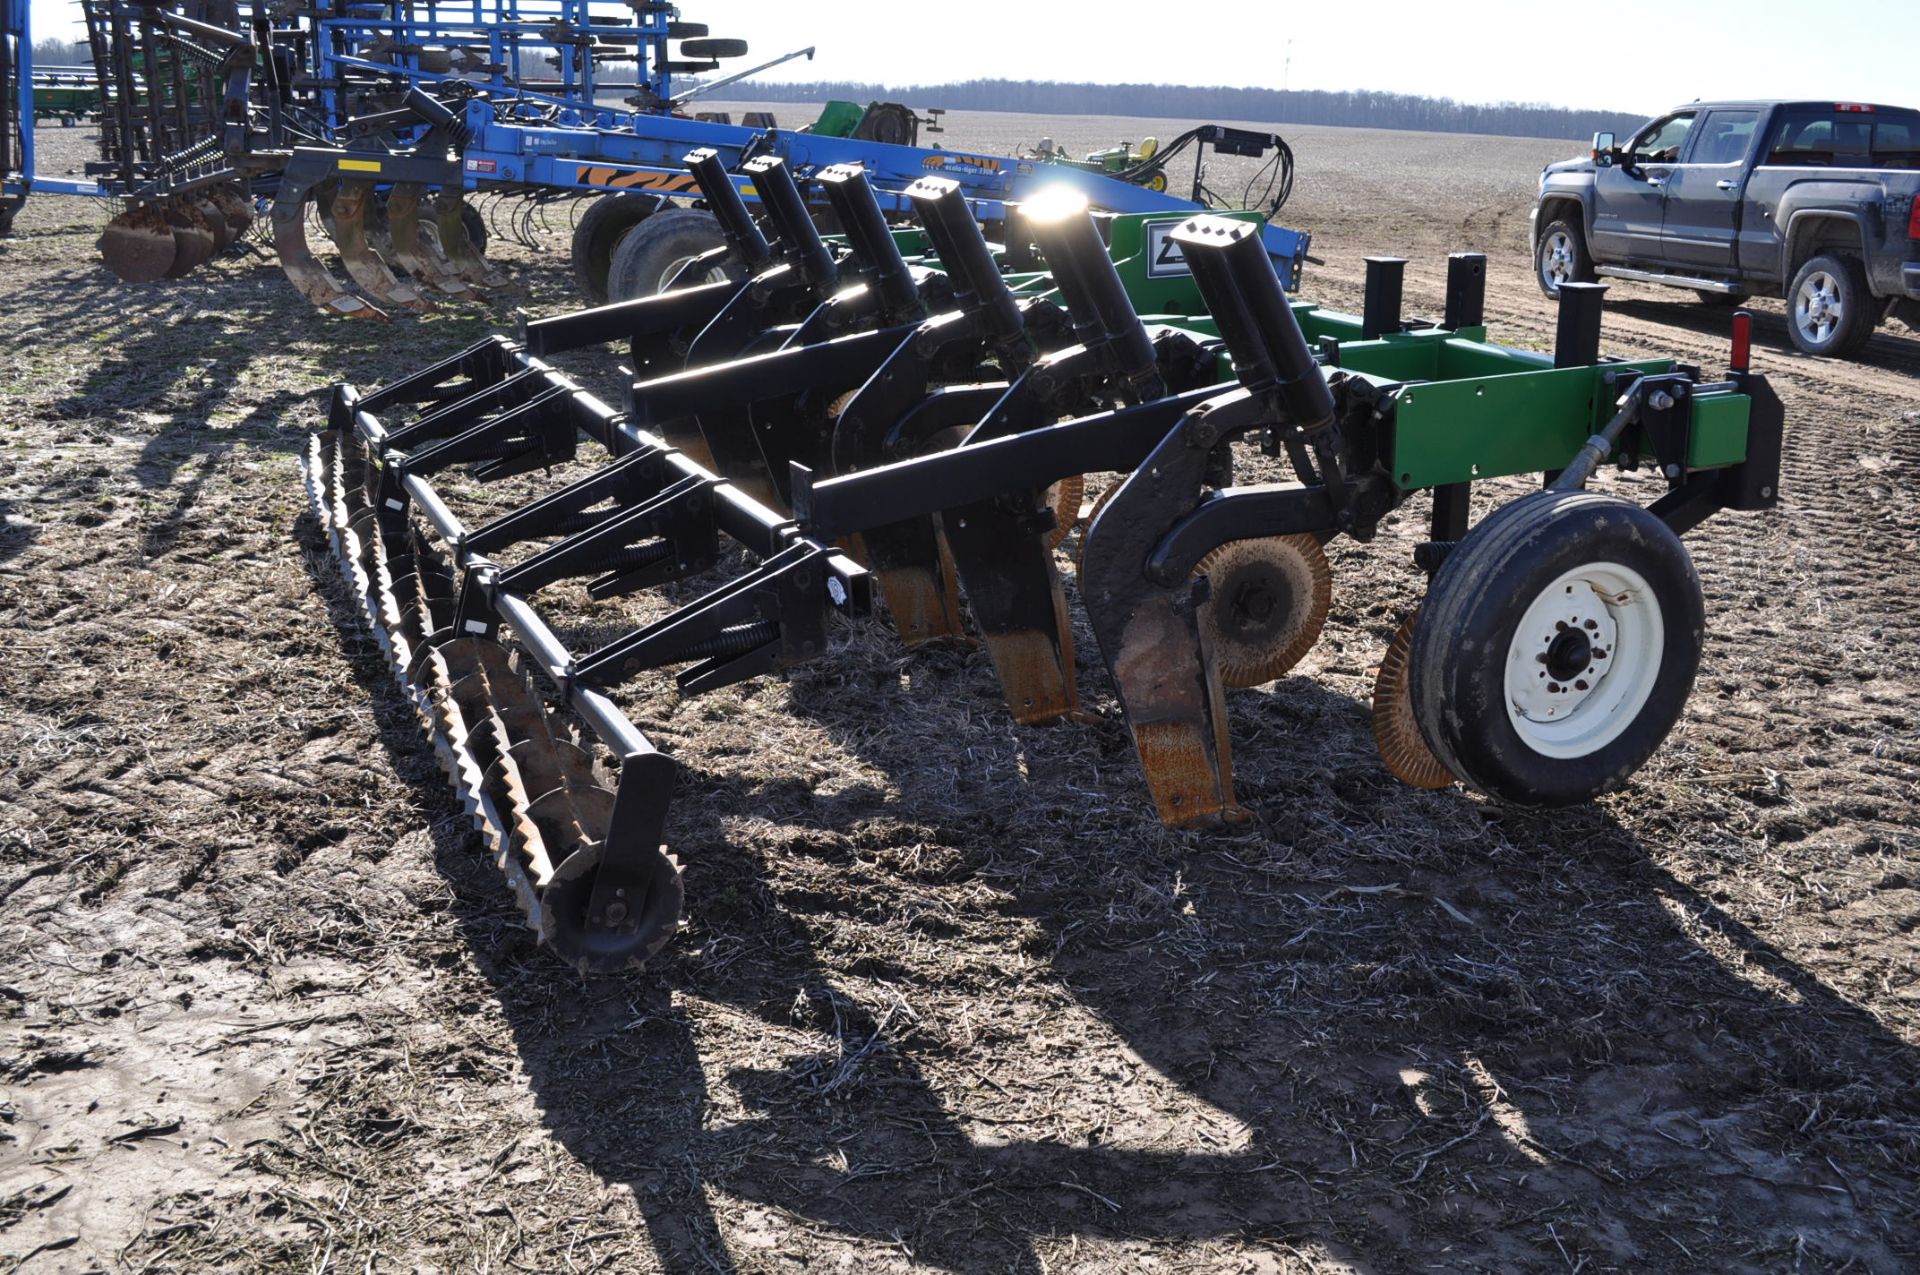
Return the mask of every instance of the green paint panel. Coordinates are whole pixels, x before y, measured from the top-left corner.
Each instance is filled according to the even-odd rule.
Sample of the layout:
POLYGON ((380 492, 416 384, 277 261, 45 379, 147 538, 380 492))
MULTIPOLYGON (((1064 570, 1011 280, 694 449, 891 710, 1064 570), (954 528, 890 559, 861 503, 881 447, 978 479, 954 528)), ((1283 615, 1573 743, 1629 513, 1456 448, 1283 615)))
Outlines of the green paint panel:
POLYGON ((1688 464, 1691 469, 1710 469, 1738 464, 1745 459, 1751 403, 1747 395, 1705 395, 1695 399, 1693 426, 1688 464))
MULTIPOLYGON (((1192 276, 1180 266, 1177 273, 1156 273, 1148 255, 1149 224, 1177 226, 1196 214, 1125 214, 1112 219, 1109 251, 1122 282, 1137 313, 1184 316, 1205 314, 1205 307, 1192 276)), ((1215 215, 1258 223, 1262 220, 1257 212, 1222 212, 1215 215)))
MULTIPOLYGON (((1414 489, 1564 467, 1591 435, 1612 415, 1614 394, 1602 381, 1602 367, 1526 371, 1505 375, 1406 385, 1399 394, 1387 464, 1401 489, 1414 489)), ((1671 371, 1671 359, 1607 365, 1611 370, 1671 371)))

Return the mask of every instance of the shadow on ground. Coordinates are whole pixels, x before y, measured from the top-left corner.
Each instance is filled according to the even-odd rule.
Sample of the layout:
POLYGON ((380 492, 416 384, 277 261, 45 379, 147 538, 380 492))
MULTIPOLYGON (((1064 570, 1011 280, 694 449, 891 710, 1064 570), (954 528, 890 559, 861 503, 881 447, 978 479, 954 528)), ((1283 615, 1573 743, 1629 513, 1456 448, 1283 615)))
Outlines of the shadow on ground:
MULTIPOLYGON (((936 769, 900 768, 893 793, 855 784, 828 798, 717 774, 685 774, 675 816, 695 925, 650 973, 582 983, 502 922, 503 891, 472 837, 445 831, 434 844, 477 964, 494 985, 552 1134, 595 1175, 631 1188, 661 1266, 669 1271, 740 1271, 757 1217, 859 1242, 888 1260, 963 1271, 1043 1271, 1043 1248, 1070 1241, 1214 1244, 1224 1270, 1251 1254, 1332 1255, 1355 1269, 1778 1270, 1797 1265, 1893 1271, 1920 1255, 1913 1205, 1920 1154, 1920 1062, 1911 1048, 1660 866, 1625 828, 1599 808, 1536 816, 1347 775, 1329 801, 1279 812, 1249 835, 1211 841, 1162 833, 1137 802, 1035 852, 1008 831, 1058 790, 986 794, 961 818, 936 769), (915 917, 890 890, 884 852, 911 839, 954 849, 937 880, 977 888, 981 920, 915 917), (994 1006, 1052 1000, 1103 1042, 1014 1022, 976 1024, 964 1037, 924 1026, 990 989, 994 1006), (760 1023, 768 1036, 815 1043, 753 1068, 708 1039, 717 1007, 760 1023), (836 914, 866 910, 919 949, 848 957, 836 914), (785 840, 741 835, 738 811, 765 816, 785 840), (1071 1137, 1046 1132, 1057 1109, 1073 1112, 1071 1137)), ((383 741, 428 804, 450 804, 382 667, 362 657, 356 674, 383 705, 383 741)), ((1342 697, 1290 680, 1284 711, 1320 732, 1294 742, 1306 755, 1342 755, 1363 718, 1342 697)), ((309 561, 339 623, 356 622, 308 524, 309 561)), ((1006 733, 1003 757, 968 755, 985 770, 1014 765, 1032 739, 1006 733)), ((1087 728, 1101 756, 1124 752, 1124 732, 1110 722, 1087 728)), ((898 684, 848 711, 885 713, 898 684)), ((1101 765, 1100 786, 1133 782, 1122 767, 1101 765)))

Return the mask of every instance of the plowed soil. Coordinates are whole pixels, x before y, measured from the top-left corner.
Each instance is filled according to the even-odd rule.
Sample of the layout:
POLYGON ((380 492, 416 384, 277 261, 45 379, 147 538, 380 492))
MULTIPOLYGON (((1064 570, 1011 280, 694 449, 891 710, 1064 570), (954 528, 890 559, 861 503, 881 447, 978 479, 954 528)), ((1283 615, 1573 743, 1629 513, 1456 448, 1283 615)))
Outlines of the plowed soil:
MULTIPOLYGON (((294 457, 332 380, 378 383, 509 323, 511 302, 362 325, 311 314, 264 255, 228 256, 165 288, 115 285, 92 251, 105 208, 38 197, 0 254, 0 1270, 77 1271, 1896 1272, 1920 1268, 1920 395, 1920 339, 1889 327, 1852 363, 1792 353, 1775 303, 1761 303, 1759 362, 1786 399, 1790 432, 1778 511, 1714 519, 1689 537, 1711 616, 1701 676, 1684 721, 1629 788, 1589 808, 1542 814, 1395 784, 1374 754, 1366 704, 1373 666, 1423 585, 1409 558, 1425 509, 1415 501, 1374 546, 1337 545, 1327 635, 1292 678, 1232 696, 1239 791, 1257 820, 1235 834, 1174 834, 1158 826, 1088 633, 1079 633, 1088 724, 1032 730, 1010 726, 983 650, 904 654, 879 621, 839 629, 832 659, 685 703, 651 690, 630 702, 684 769, 670 839, 686 866, 690 926, 645 973, 583 981, 533 945, 352 610, 305 509, 294 457)), ((1284 219, 1316 236, 1306 295, 1354 310, 1367 254, 1409 256, 1408 310, 1438 313, 1447 250, 1488 252, 1494 339, 1546 348, 1554 314, 1528 273, 1525 220, 1539 163, 1577 149, 1565 142, 1294 129, 1300 185, 1284 219)), ((1682 294, 1622 285, 1610 294, 1605 349, 1722 365, 1728 319, 1682 294)), ((947 141, 989 151, 1051 135, 1075 151, 1180 128, 1176 122, 954 115, 947 141)), ((529 247, 502 243, 536 313, 569 307, 564 212, 529 247)), ((86 158, 83 130, 42 130, 51 169, 86 158)))

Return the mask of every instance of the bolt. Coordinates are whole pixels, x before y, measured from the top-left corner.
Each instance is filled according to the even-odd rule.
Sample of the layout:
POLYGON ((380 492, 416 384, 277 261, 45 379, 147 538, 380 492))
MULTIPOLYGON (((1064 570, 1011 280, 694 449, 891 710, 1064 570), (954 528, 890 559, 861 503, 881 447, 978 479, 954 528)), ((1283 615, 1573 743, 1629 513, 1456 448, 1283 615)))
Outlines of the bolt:
POLYGON ((1670 479, 1677 480, 1682 476, 1682 468, 1677 464, 1668 464, 1664 470, 1665 476, 1670 479))
POLYGON ((1774 493, 1772 486, 1763 486, 1759 493, 1762 498, 1771 498, 1774 493))
POLYGON ((1675 403, 1673 395, 1663 389, 1651 395, 1648 401, 1650 406, 1657 411, 1665 411, 1671 409, 1675 403))

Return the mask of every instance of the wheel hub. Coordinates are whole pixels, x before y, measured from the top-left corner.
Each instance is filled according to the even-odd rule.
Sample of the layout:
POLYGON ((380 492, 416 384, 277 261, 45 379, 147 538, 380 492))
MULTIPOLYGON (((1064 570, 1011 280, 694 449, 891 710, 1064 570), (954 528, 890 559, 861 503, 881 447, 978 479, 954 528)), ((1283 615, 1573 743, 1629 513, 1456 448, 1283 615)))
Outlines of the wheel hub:
POLYGON ((1510 721, 1525 744, 1547 756, 1574 757, 1590 754, 1618 736, 1651 695, 1664 641, 1659 605, 1642 575, 1617 563, 1597 563, 1566 572, 1535 598, 1520 619, 1510 642, 1505 679, 1510 721))
POLYGON ((1796 318, 1802 330, 1817 340, 1823 340, 1844 317, 1837 283, 1827 274, 1815 274, 1803 282, 1796 299, 1796 318))
POLYGON ((1223 627, 1242 640, 1257 640, 1271 632, 1292 608, 1292 588, 1282 573, 1264 563, 1236 571, 1225 591, 1228 602, 1223 627))
POLYGON ((1532 722, 1554 722, 1566 717, 1591 695, 1602 679, 1618 632, 1605 600, 1589 581, 1581 580, 1561 584, 1560 604, 1549 613, 1536 602, 1514 643, 1530 642, 1531 677, 1520 677, 1511 697, 1517 710, 1532 722))
POLYGON ((1571 274, 1572 264, 1571 244, 1564 234, 1556 234, 1547 241, 1546 273, 1551 280, 1557 284, 1566 281, 1571 274))

